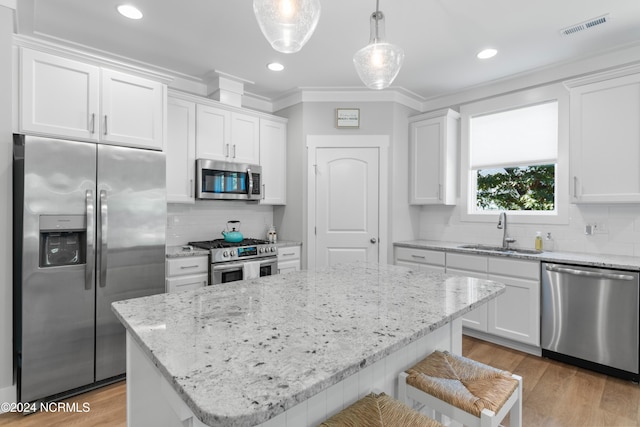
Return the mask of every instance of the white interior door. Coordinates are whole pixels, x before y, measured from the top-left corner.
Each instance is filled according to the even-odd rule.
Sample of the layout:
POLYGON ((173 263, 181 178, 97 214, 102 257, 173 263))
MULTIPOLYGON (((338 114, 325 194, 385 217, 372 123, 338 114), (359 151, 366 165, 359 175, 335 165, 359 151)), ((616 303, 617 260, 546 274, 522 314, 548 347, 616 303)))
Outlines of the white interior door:
POLYGON ((315 168, 316 200, 315 206, 316 212, 315 267, 320 268, 341 263, 357 261, 379 262, 379 149, 374 147, 355 148, 317 148, 315 168))

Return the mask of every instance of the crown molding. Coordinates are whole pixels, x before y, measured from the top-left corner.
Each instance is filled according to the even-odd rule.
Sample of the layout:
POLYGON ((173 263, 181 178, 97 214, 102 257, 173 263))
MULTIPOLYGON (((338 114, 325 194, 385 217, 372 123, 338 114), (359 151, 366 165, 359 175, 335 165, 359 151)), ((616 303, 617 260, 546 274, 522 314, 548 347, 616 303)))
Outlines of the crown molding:
POLYGON ((336 103, 345 102, 349 103, 360 102, 391 102, 400 104, 416 110, 421 111, 421 106, 424 99, 409 91, 402 88, 394 88, 381 91, 376 91, 367 89, 350 87, 342 88, 310 87, 305 87, 288 92, 273 100, 273 108, 275 112, 299 103, 314 102, 331 102, 336 103))
POLYGON ((0 6, 15 10, 17 9, 17 0, 0 0, 0 6))
POLYGON ((156 80, 168 85, 174 78, 173 73, 163 69, 145 63, 134 61, 128 58, 117 56, 101 50, 91 48, 83 45, 55 42, 18 34, 13 34, 13 43, 15 46, 28 48, 63 57, 77 60, 97 66, 103 66, 125 72, 132 73, 156 80))

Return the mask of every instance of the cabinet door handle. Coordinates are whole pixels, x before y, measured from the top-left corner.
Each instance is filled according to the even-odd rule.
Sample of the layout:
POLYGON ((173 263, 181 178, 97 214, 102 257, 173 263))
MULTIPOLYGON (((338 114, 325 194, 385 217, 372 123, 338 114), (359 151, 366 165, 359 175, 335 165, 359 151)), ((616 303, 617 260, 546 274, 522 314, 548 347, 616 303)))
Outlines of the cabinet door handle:
POLYGON ((442 201, 442 184, 439 184, 438 191, 438 200, 442 201))
POLYGON ((93 134, 95 133, 95 113, 93 113, 91 114, 90 123, 90 133, 93 134))
POLYGON ((426 256, 422 256, 413 254, 411 255, 413 258, 422 259, 426 259, 426 256))
POLYGON ((266 188, 264 183, 262 186, 262 198, 263 200, 266 199, 266 188))
POLYGON ((236 144, 234 144, 233 147, 233 157, 235 160, 236 156, 236 144))
POLYGON ((228 144, 225 144, 225 152, 224 156, 227 157, 229 157, 230 149, 230 144, 226 143, 228 144))
POLYGON ((578 180, 577 176, 574 176, 573 179, 573 195, 574 199, 577 199, 577 190, 578 180))
POLYGON ((296 254, 294 253, 283 253, 279 255, 283 256, 293 256, 296 254))
POLYGON ((196 268, 200 266, 198 265, 189 265, 187 266, 180 266, 180 269, 187 269, 196 268))
POLYGON ((194 197, 194 189, 193 180, 192 178, 189 182, 189 191, 190 197, 194 197))
POLYGON ((104 135, 106 136, 108 133, 108 128, 107 126, 108 122, 108 118, 106 114, 104 117, 104 135))

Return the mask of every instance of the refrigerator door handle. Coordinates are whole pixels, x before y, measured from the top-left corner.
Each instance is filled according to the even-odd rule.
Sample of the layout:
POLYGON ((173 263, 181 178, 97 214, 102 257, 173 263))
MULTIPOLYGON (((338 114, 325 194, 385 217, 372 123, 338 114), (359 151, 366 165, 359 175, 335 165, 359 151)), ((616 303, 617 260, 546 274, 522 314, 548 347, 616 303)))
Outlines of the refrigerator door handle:
POLYGON ((100 241, 98 245, 98 252, 97 256, 98 260, 98 266, 97 270, 99 275, 98 283, 99 287, 105 287, 107 279, 107 265, 108 243, 108 213, 107 194, 106 190, 101 190, 99 202, 100 216, 99 214, 100 222, 99 226, 100 228, 100 241))
POLYGON ((94 276, 95 250, 95 235, 94 212, 95 208, 93 194, 92 190, 87 190, 85 199, 86 203, 86 249, 85 280, 85 290, 91 290, 93 286, 94 276))

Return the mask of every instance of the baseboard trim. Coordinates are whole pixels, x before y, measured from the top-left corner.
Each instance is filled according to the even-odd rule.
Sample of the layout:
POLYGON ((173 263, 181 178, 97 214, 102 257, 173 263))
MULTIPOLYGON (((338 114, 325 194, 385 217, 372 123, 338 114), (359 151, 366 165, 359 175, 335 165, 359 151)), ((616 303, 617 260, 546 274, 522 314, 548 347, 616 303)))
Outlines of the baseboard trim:
MULTIPOLYGON (((16 403, 17 392, 15 384, 8 387, 0 388, 0 403, 16 403)), ((3 410, 5 405, 0 405, 0 414, 7 412, 3 410)))
POLYGON ((537 356, 542 356, 542 351, 540 347, 533 346, 528 344, 520 343, 507 339, 482 332, 466 328, 463 328, 463 335, 465 335, 486 341, 499 345, 530 354, 537 356))

